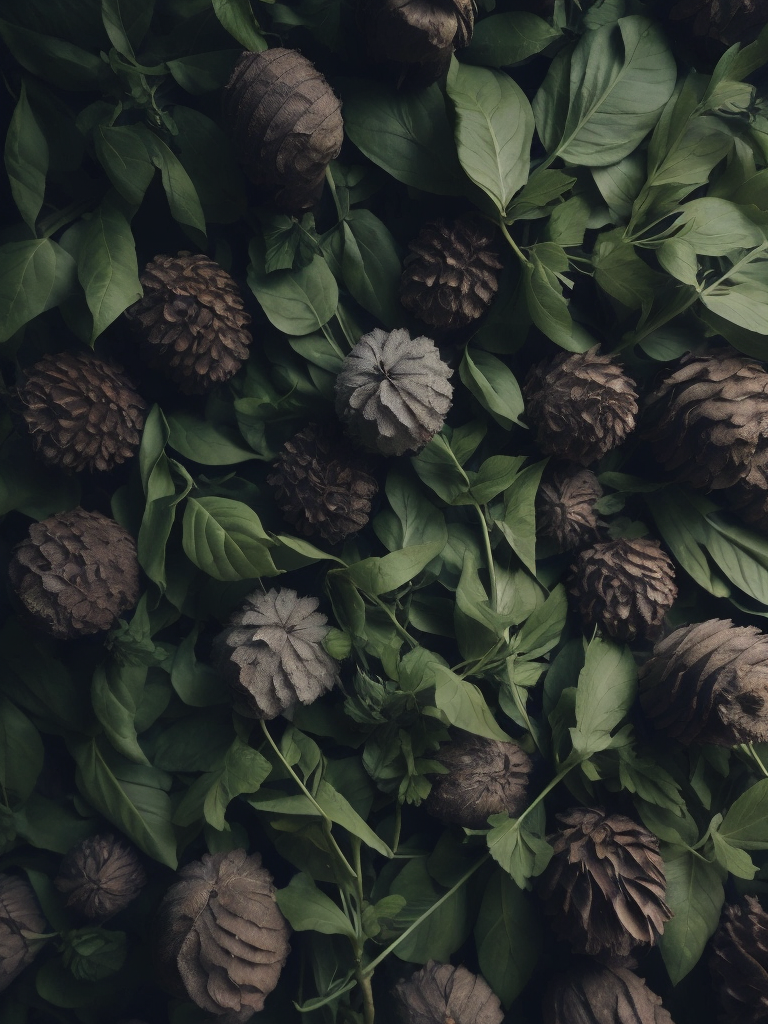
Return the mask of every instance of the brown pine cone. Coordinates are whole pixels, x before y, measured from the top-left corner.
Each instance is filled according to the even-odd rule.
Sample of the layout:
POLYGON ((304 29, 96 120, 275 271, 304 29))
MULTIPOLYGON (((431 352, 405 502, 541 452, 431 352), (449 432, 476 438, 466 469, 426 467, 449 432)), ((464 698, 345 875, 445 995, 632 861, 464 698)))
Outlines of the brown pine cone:
POLYGON ((627 956, 638 947, 654 945, 672 914, 665 901, 666 882, 658 839, 648 830, 623 815, 608 815, 601 809, 575 808, 557 817, 564 827, 548 839, 555 852, 539 883, 539 890, 545 901, 545 911, 552 919, 552 928, 579 953, 617 957, 627 956))
POLYGON ((401 302, 414 316, 434 327, 454 330, 472 323, 488 309, 498 290, 498 271, 502 266, 494 245, 495 233, 492 228, 469 217, 462 217, 449 224, 442 220, 425 225, 409 246, 412 254, 406 258, 401 279, 401 302))
POLYGON ((586 466, 623 443, 635 427, 638 406, 635 385, 611 356, 600 354, 597 345, 587 352, 575 354, 563 353, 529 371, 523 390, 526 401, 526 414, 536 432, 537 442, 542 451, 586 466))
POLYGON ((402 1024, 501 1024, 504 1014, 498 998, 484 979, 472 973, 464 966, 453 967, 449 964, 441 964, 430 960, 422 969, 414 973, 409 980, 399 982, 393 990, 402 1024))
POLYGON ((768 741, 768 636, 753 626, 736 627, 730 620, 713 619, 678 629, 654 647, 653 655, 640 673, 640 699, 644 714, 662 734, 686 744, 695 742, 732 747, 742 743, 768 741))
POLYGON ((368 472, 366 460, 353 451, 333 428, 310 424, 284 444, 274 466, 274 472, 266 479, 275 490, 275 499, 286 520, 304 535, 318 534, 333 545, 367 525, 371 510, 371 500, 378 491, 378 484, 368 472))
POLYGON ((76 508, 31 525, 27 537, 14 547, 9 566, 10 581, 19 598, 38 625, 51 635, 60 639, 82 636, 110 629, 121 614, 135 606, 139 597, 139 569, 135 541, 123 527, 100 513, 76 508))
POLYGON ((249 178, 277 207, 295 214, 316 204, 323 188, 326 166, 339 155, 344 136, 340 102, 325 79, 304 56, 295 50, 277 47, 258 53, 243 52, 224 90, 223 110, 236 150, 249 178))
POLYGON ((723 1012, 720 1019, 724 1024, 764 1024, 768 1017, 768 915, 756 897, 746 896, 737 903, 725 906, 719 927, 713 938, 709 965, 714 977, 723 1012))
POLYGON ((658 541, 645 538, 621 539, 600 543, 579 553, 572 568, 570 594, 576 598, 584 623, 588 628, 597 623, 604 632, 615 639, 626 642, 639 638, 652 639, 661 632, 665 615, 670 610, 677 596, 674 567, 658 541))
POLYGON ((15 979, 34 959, 44 942, 28 938, 24 933, 45 934, 48 928, 34 892, 28 882, 20 877, 6 874, 0 874, 0 992, 6 989, 15 979))
POLYGON ((575 969, 554 979, 548 984, 543 1003, 543 1024, 631 1024, 674 1024, 671 1017, 661 1004, 661 998, 649 989, 644 980, 630 970, 621 967, 609 966, 585 960, 575 969))
POLYGON ((733 510, 743 521, 753 528, 762 532, 768 532, 768 482, 763 473, 768 470, 768 459, 765 466, 760 464, 754 468, 746 480, 729 489, 727 493, 733 510), (748 481, 759 478, 759 484, 753 484, 748 481))
POLYGON ((541 536, 554 542, 559 552, 565 552, 595 542, 605 526, 594 509, 594 505, 603 495, 602 487, 593 473, 574 464, 558 463, 545 469, 536 498, 536 513, 537 531, 541 536))
POLYGON ((139 894, 146 883, 146 876, 136 853, 126 844, 112 835, 101 835, 87 838, 70 850, 62 862, 54 883, 57 889, 66 896, 66 905, 89 919, 106 920, 127 907, 139 894))
POLYGON ((186 394, 203 394, 234 376, 247 358, 252 336, 247 329, 251 319, 245 311, 239 290, 230 275, 205 255, 180 251, 177 256, 159 255, 147 264, 140 280, 144 289, 144 297, 127 309, 125 315, 142 338, 144 352, 149 363, 163 372, 186 394))

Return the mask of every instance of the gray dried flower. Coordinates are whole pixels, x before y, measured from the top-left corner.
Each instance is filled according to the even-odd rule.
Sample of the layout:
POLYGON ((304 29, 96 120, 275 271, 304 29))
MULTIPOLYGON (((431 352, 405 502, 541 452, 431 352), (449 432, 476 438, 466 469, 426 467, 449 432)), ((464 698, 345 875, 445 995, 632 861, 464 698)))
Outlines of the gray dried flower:
POLYGON ((543 1004, 543 1024, 673 1024, 672 1019, 661 1003, 661 998, 649 989, 644 980, 628 969, 586 961, 568 973, 555 978, 548 986, 543 1004))
POLYGON ((484 979, 462 966, 455 967, 430 960, 422 969, 413 974, 409 980, 400 982, 394 991, 403 1024, 501 1024, 504 1014, 498 998, 484 979))
POLYGON ((0 992, 7 988, 11 983, 34 959, 42 945, 41 941, 29 939, 22 933, 44 934, 47 930, 47 925, 34 892, 28 882, 17 876, 0 873, 0 992))
POLYGON ((725 1024, 764 1024, 768 1017, 768 915, 756 897, 746 896, 737 903, 725 906, 719 927, 712 942, 709 964, 713 973, 723 1012, 719 1019, 725 1024))
POLYGON ((545 471, 536 498, 536 513, 537 531, 543 537, 553 541, 560 553, 596 542, 604 525, 593 507, 603 495, 603 490, 595 474, 572 463, 557 463, 545 471))
POLYGON ((106 920, 127 907, 139 894, 146 883, 146 876, 136 853, 126 843, 112 835, 97 835, 84 840, 71 849, 61 864, 55 882, 57 889, 67 896, 66 905, 89 919, 106 920))

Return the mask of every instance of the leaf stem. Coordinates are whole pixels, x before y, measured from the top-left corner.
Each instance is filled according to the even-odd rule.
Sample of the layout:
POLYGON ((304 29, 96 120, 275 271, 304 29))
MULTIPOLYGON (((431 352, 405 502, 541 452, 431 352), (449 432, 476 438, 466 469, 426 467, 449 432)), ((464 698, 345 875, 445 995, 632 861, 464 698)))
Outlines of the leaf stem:
POLYGON ((495 612, 497 608, 497 583, 489 532, 485 513, 482 507, 476 503, 472 503, 475 509, 481 522, 483 538, 488 566, 489 580, 491 595, 491 608, 495 612))
POLYGON ((748 755, 756 764, 758 766, 764 777, 768 778, 768 770, 759 755, 755 750, 752 742, 741 745, 741 749, 745 751, 748 755))
POLYGON ((325 170, 325 177, 329 187, 337 213, 338 218, 340 223, 344 221, 344 216, 338 196, 330 166, 327 166, 325 170))
POLYGON ((398 632, 410 645, 414 649, 418 648, 420 645, 400 623, 390 608, 376 596, 363 592, 368 599, 383 611, 390 619, 398 632))
POLYGON ((91 200, 83 200, 71 204, 62 210, 59 210, 45 218, 38 225, 39 237, 48 238, 72 221, 76 219, 83 213, 87 211, 92 204, 91 200))
POLYGON ((515 253, 521 261, 526 264, 530 262, 529 261, 512 237, 505 223, 501 219, 499 222, 499 226, 505 238, 515 253))
POLYGON ((574 761, 573 763, 561 769, 557 774, 528 806, 517 819, 518 826, 528 815, 562 780, 580 761, 574 761))

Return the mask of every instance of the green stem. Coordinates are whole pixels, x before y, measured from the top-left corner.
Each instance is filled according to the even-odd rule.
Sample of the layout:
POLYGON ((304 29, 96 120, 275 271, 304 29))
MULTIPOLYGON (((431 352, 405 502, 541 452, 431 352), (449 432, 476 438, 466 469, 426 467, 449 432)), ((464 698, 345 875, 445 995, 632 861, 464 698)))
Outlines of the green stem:
POLYGON ((377 597, 366 593, 365 596, 378 607, 389 617, 399 634, 410 644, 413 649, 418 648, 419 644, 398 621, 395 615, 389 607, 377 597))
POLYGON ((561 770, 539 794, 517 819, 518 826, 528 815, 562 780, 579 762, 574 762, 561 770))
POLYGON ((624 335, 621 343, 612 352, 617 353, 639 343, 655 331, 683 313, 697 302, 700 295, 692 288, 693 296, 689 295, 685 300, 671 308, 662 311, 653 319, 642 328, 624 335))
POLYGON ((491 595, 491 608, 495 613, 497 606, 497 589, 496 576, 488 527, 485 512, 478 503, 473 503, 481 523, 483 539, 488 566, 489 580, 491 595))
POLYGON ((375 1009, 372 990, 372 974, 366 972, 366 970, 361 965, 356 972, 356 979, 360 987, 363 999, 363 1016, 364 1024, 374 1024, 375 1018, 375 1009))
POLYGON ((752 742, 746 744, 742 744, 742 748, 758 766, 764 777, 768 778, 768 770, 760 757, 755 750, 752 742))
POLYGON ((402 808, 399 799, 396 804, 395 813, 395 824, 392 848, 393 854, 397 854, 400 840, 402 821, 402 808))
POLYGON ((544 753, 537 740, 524 702, 523 702, 519 692, 520 688, 514 682, 510 682, 510 687, 514 701, 519 711, 525 722, 532 739, 542 756, 544 753))
POLYGON ((505 238, 522 263, 527 263, 529 262, 510 234, 505 223, 501 219, 499 222, 499 226, 505 238))
POLYGON ((325 170, 325 177, 335 205, 339 221, 342 222, 345 218, 341 206, 333 177, 330 166, 327 166, 325 170))
POLYGON ((39 223, 38 228, 39 236, 45 238, 49 238, 59 230, 88 210, 92 203, 90 200, 84 200, 72 204, 64 209, 56 212, 50 215, 39 223))
MULTIPOLYGON (((477 661, 473 664, 471 660, 463 664, 472 666, 464 670, 461 674, 461 679, 471 675, 478 675, 482 669, 487 668, 489 661, 491 661, 501 645, 505 643, 504 639, 500 638, 489 651, 488 651, 477 661)), ((456 668, 451 671, 456 671, 456 668)))

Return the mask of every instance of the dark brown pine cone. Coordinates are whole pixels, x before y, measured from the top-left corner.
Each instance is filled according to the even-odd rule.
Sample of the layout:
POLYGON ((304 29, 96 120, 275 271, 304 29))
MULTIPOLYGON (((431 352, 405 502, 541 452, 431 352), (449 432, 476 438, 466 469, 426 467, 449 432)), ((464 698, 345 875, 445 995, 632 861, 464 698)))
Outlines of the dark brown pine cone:
POLYGON ((45 934, 48 928, 34 892, 28 882, 20 877, 0 873, 0 992, 6 989, 14 980, 34 959, 44 942, 26 937, 24 933, 45 934))
POLYGON ((77 508, 30 525, 28 537, 14 547, 9 566, 10 581, 19 598, 38 625, 51 635, 60 639, 82 636, 110 629, 121 614, 135 606, 139 597, 139 569, 135 541, 123 527, 100 513, 77 508))
POLYGON ((768 459, 764 466, 758 459, 758 465, 754 467, 748 478, 727 491, 732 509, 743 521, 753 528, 762 532, 768 532, 768 479, 764 476, 768 469, 768 459), (753 484, 747 481, 759 478, 759 484, 753 484))
POLYGON ((286 520, 304 535, 318 534, 333 545, 367 525, 371 510, 371 500, 378 491, 376 480, 367 472, 367 461, 352 450, 334 428, 310 424, 284 444, 274 466, 274 471, 267 479, 275 492, 275 498, 286 520))
POLYGON ((422 969, 414 973, 409 980, 399 982, 394 991, 402 1024, 502 1024, 504 1014, 498 998, 484 979, 472 973, 463 966, 454 967, 449 964, 441 964, 430 960, 422 969))
POLYGON ((644 980, 630 970, 620 967, 608 966, 586 960, 573 970, 552 980, 548 985, 543 1003, 543 1024, 674 1024, 671 1017, 661 1004, 661 998, 650 990, 644 980))
POLYGON ((753 626, 736 627, 730 620, 713 619, 678 629, 654 647, 653 657, 647 662, 640 674, 641 705, 646 716, 660 732, 685 744, 696 742, 732 747, 742 743, 768 741, 768 636, 753 626))
POLYGON ((133 389, 132 383, 119 366, 105 362, 89 352, 64 352, 45 356, 22 374, 16 388, 12 393, 12 401, 31 438, 33 450, 45 463, 76 471, 89 470, 108 471, 138 453, 144 421, 145 402, 133 389))
POLYGON ((263 1009, 265 999, 275 987, 289 952, 289 927, 277 905, 272 876, 261 864, 260 854, 248 856, 243 849, 209 855, 180 869, 177 882, 166 893, 158 912, 157 952, 160 971, 163 979, 205 1011, 217 1016, 226 1015, 227 1024, 245 1024, 253 1014, 263 1009))
POLYGON ((498 271, 502 266, 494 246, 495 232, 490 226, 463 216, 449 224, 442 220, 425 225, 409 246, 411 254, 405 261, 401 282, 401 299, 404 306, 419 319, 432 326, 445 329, 455 329, 466 326, 482 316, 493 300, 498 290, 498 271))
POLYGON ((66 905, 89 919, 104 921, 126 908, 139 894, 146 883, 146 876, 136 853, 125 843, 112 835, 101 835, 87 838, 70 850, 62 862, 55 880, 56 888, 66 896, 66 905))
POLYGON ((737 903, 726 905, 717 931, 712 941, 709 963, 723 1011, 720 1020, 725 1024, 764 1024, 768 1017, 768 915, 756 897, 746 896, 737 903))
POLYGON ((533 368, 529 373, 523 389, 526 402, 526 416, 536 431, 537 441, 542 451, 586 466, 623 443, 635 427, 638 406, 635 385, 611 356, 600 354, 596 346, 586 352, 575 354, 561 353, 552 359, 533 368))
POLYGON ((590 471, 574 464, 556 463, 545 470, 536 498, 536 513, 537 531, 541 536, 554 542, 559 552, 575 549, 597 541, 605 525, 599 518, 594 508, 595 503, 603 496, 603 490, 596 476, 590 471))
POLYGON ((181 251, 176 256, 158 255, 146 266, 141 279, 145 296, 126 310, 125 315, 142 338, 144 351, 150 364, 163 372, 186 394, 203 394, 235 375, 247 358, 252 336, 247 329, 251 319, 245 311, 239 290, 230 275, 205 255, 181 251))
POLYGON ((662 631, 664 618, 676 599, 677 591, 673 564, 656 540, 646 538, 620 539, 599 543, 579 553, 572 568, 570 594, 576 598, 584 623, 588 628, 597 624, 608 635, 620 641, 632 641, 638 638, 653 639, 662 631))
POLYGON ((539 884, 539 890, 545 901, 545 911, 552 919, 552 928, 578 952, 594 956, 625 957, 640 946, 654 945, 672 914, 665 901, 666 882, 658 839, 645 828, 623 815, 608 815, 601 809, 575 808, 557 817, 564 827, 548 839, 555 852, 539 884))
POLYGON ((444 746, 434 758, 449 771, 446 775, 434 775, 432 789, 424 806, 428 812, 445 822, 473 829, 487 828, 489 815, 505 813, 515 817, 525 807, 528 779, 533 766, 530 758, 516 743, 499 741, 465 734, 460 738, 444 746))
POLYGON ((224 90, 224 117, 245 172, 254 184, 276 205, 290 213, 296 213, 315 205, 321 193, 327 165, 338 156, 344 137, 340 102, 321 73, 297 50, 275 47, 259 53, 246 52, 241 55, 224 90))

